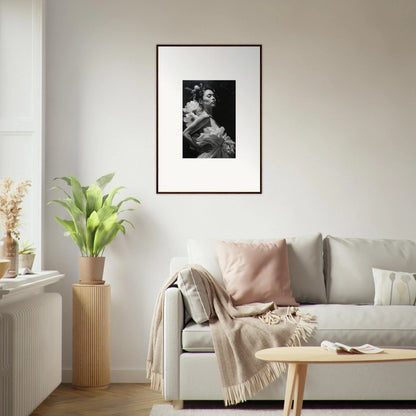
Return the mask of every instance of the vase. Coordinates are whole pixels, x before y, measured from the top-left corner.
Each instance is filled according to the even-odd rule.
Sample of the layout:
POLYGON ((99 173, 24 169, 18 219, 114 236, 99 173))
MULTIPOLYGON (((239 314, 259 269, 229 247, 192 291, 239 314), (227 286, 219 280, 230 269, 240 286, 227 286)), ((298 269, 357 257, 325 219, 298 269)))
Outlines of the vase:
POLYGON ((84 256, 86 257, 79 257, 79 263, 80 273, 81 279, 79 283, 82 284, 102 284, 106 283, 102 280, 104 267, 105 257, 90 257, 84 256))
POLYGON ((9 267, 7 271, 3 277, 6 278, 14 278, 18 275, 19 265, 18 258, 19 252, 18 243, 12 236, 10 231, 7 231, 5 236, 0 240, 0 258, 5 259, 10 261, 9 267))
POLYGON ((9 268, 10 260, 0 259, 0 279, 2 278, 9 268))

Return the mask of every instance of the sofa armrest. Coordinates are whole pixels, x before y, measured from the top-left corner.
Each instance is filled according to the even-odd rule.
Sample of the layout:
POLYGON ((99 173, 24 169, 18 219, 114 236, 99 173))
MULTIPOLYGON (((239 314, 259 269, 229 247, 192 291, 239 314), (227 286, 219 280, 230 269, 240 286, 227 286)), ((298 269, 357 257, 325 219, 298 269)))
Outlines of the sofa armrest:
POLYGON ((177 287, 170 287, 165 291, 164 314, 164 394, 166 400, 179 400, 180 386, 179 372, 180 370, 180 357, 182 350, 182 332, 184 325, 184 306, 181 293, 177 287))

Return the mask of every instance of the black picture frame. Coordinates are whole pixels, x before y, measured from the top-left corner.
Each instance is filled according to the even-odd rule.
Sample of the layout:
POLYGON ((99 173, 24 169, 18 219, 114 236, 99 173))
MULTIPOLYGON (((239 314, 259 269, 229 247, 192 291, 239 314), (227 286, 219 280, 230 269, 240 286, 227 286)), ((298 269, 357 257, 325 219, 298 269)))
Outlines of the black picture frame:
POLYGON ((156 48, 156 137, 156 194, 262 194, 262 45, 193 45, 158 44, 156 48))

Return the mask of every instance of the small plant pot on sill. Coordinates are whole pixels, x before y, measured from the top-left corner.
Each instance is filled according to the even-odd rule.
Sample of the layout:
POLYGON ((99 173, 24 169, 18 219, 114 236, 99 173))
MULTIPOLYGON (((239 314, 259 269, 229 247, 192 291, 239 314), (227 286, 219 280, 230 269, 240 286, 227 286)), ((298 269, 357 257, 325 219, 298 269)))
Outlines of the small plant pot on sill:
POLYGON ((31 272, 33 265, 36 254, 19 254, 19 268, 25 268, 30 270, 31 272))
POLYGON ((102 280, 104 267, 105 257, 79 257, 79 265, 81 281, 80 279, 79 284, 100 285, 106 283, 102 280))

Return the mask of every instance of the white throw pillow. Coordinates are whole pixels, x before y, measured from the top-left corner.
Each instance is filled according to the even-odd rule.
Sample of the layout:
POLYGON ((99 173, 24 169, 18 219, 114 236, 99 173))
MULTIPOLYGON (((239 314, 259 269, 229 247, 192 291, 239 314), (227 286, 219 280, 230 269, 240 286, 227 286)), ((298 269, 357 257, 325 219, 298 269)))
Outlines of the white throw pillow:
POLYGON ((416 305, 416 273, 401 272, 372 268, 375 287, 374 305, 416 305))
POLYGON ((189 267, 190 268, 185 268, 179 271, 177 278, 177 284, 182 294, 186 310, 192 318, 194 322, 199 323, 208 322, 211 311, 210 304, 203 281, 198 271, 189 267))

